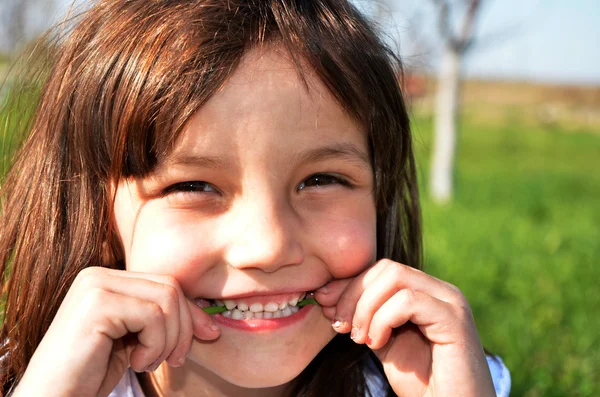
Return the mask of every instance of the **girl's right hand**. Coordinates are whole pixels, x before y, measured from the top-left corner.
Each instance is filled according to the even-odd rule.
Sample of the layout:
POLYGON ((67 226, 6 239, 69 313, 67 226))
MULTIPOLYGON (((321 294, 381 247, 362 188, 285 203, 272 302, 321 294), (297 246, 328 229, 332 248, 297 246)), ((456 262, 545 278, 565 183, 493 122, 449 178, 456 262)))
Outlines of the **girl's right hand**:
POLYGON ((97 267, 91 267, 80 272, 67 294, 48 330, 35 352, 22 379, 16 389, 14 396, 50 395, 55 396, 107 396, 117 384, 129 367, 138 372, 155 370, 163 361, 174 367, 181 366, 185 360, 194 336, 203 340, 215 340, 221 332, 207 313, 185 297, 176 280, 169 276, 131 272, 97 267))

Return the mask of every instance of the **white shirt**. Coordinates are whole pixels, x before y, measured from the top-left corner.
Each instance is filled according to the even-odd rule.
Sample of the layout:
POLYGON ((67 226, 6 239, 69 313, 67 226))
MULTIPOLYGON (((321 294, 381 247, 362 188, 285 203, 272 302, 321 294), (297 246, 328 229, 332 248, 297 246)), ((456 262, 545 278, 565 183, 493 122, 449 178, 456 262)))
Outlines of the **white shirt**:
MULTIPOLYGON (((497 397, 508 397, 510 389, 511 383, 510 373, 500 358, 487 356, 487 361, 489 366, 497 397)), ((144 397, 144 394, 138 381, 135 372, 129 369, 108 397, 144 397)), ((386 383, 379 373, 367 370, 365 374, 367 386, 370 393, 371 397, 380 397, 384 396, 384 387, 386 383)))

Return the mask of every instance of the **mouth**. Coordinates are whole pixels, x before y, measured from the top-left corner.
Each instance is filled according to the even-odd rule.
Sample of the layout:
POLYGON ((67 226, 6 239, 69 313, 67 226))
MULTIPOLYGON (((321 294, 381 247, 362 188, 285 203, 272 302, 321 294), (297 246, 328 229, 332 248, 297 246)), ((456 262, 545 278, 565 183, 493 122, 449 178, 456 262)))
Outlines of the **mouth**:
POLYGON ((236 299, 211 299, 199 298, 195 300, 196 304, 209 314, 220 314, 224 317, 234 320, 271 319, 276 319, 289 317, 298 312, 303 305, 310 304, 316 304, 313 292, 300 292, 296 293, 264 296, 247 297, 236 299))

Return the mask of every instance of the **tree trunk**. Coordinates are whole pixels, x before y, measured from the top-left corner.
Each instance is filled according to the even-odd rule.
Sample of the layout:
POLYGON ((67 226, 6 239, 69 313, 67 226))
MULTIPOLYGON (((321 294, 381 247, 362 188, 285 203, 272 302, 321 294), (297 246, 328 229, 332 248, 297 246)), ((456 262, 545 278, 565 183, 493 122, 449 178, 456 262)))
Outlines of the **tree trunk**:
POLYGON ((460 72, 460 59, 461 55, 458 50, 449 45, 445 45, 439 73, 435 114, 435 128, 434 147, 430 175, 430 195, 435 202, 446 203, 451 199, 453 191, 454 162, 455 156, 457 115, 459 96, 460 72))

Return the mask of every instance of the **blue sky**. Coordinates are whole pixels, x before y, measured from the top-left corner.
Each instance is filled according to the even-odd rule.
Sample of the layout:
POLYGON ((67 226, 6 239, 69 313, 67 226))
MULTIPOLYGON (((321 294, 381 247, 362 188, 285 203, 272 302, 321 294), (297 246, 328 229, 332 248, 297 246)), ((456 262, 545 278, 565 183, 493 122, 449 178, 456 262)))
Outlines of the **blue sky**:
MULTIPOLYGON (((467 57, 465 63, 465 73, 469 76, 600 85, 600 0, 482 0, 483 7, 476 31, 476 37, 479 43, 467 57)), ((436 43, 435 11, 428 0, 389 0, 389 8, 385 14, 384 26, 399 40, 401 52, 410 64, 435 70, 437 51, 433 50, 416 48, 411 41, 415 35, 425 36, 432 43, 436 43)), ((354 0, 368 12, 372 9, 365 1, 354 0)))
MULTIPOLYGON (((550 82, 600 85, 600 0, 482 0, 483 6, 476 33, 481 43, 466 57, 465 72, 467 76, 503 79, 514 79, 550 82)), ((434 11, 431 0, 376 0, 388 4, 382 23, 392 37, 399 38, 400 52, 409 64, 429 70, 435 70, 437 56, 435 34, 434 11), (412 41, 414 35, 427 37, 428 48, 417 47, 412 41)), ((369 14, 373 8, 371 0, 353 0, 369 14)), ((62 9, 73 0, 59 0, 62 9)))

